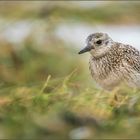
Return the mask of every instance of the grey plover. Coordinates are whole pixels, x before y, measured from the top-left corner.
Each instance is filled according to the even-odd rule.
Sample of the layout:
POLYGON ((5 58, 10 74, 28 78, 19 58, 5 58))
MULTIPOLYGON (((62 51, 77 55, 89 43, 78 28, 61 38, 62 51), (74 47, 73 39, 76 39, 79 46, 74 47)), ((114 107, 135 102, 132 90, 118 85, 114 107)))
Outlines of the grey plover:
POLYGON ((117 42, 113 41, 109 36, 108 34, 104 33, 93 33, 95 34, 90 34, 87 38, 87 46, 78 53, 81 54, 86 52, 90 52, 91 55, 89 63, 89 68, 91 72, 91 74, 95 81, 102 87, 108 90, 112 89, 116 86, 123 82, 127 84, 128 86, 133 87, 140 88, 140 52, 135 48, 130 45, 124 44, 117 42))

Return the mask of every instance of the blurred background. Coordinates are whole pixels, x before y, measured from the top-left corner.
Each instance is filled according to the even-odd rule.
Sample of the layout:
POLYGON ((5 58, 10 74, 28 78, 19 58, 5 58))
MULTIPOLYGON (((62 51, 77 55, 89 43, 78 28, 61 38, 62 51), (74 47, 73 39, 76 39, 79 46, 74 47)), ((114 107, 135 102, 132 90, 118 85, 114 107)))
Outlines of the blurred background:
POLYGON ((139 138, 140 118, 140 108, 139 99, 140 101, 139 91, 122 87, 113 91, 113 93, 121 93, 119 97, 119 102, 117 103, 114 101, 111 94, 98 88, 92 79, 88 67, 89 53, 78 56, 78 51, 85 46, 85 40, 88 35, 95 32, 105 32, 109 34, 113 40, 131 45, 140 50, 140 2, 118 1, 58 1, 6 1, 0 1, 0 83, 0 138, 18 138, 22 139, 37 138, 47 138, 51 139, 64 138, 75 139, 100 138, 139 138))

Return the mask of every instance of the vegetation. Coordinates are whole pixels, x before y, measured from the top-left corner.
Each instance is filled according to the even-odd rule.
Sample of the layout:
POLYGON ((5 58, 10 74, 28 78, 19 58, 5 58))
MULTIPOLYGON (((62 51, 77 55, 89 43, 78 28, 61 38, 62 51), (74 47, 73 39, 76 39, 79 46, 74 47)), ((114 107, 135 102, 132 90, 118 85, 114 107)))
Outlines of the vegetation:
MULTIPOLYGON (((15 139, 53 139, 80 138, 78 139, 87 138, 107 138, 105 139, 114 138, 139 138, 140 136, 139 132, 140 122, 140 91, 136 89, 131 89, 125 86, 118 87, 111 92, 102 90, 103 89, 98 88, 92 79, 88 70, 88 63, 87 58, 77 56, 78 49, 71 48, 66 44, 60 40, 53 34, 53 30, 58 23, 64 19, 68 18, 67 13, 71 19, 75 19, 80 22, 84 19, 87 23, 94 18, 96 22, 106 22, 106 16, 109 20, 107 22, 111 23, 115 22, 115 18, 109 10, 116 12, 120 18, 119 13, 123 13, 121 11, 114 8, 110 9, 106 8, 106 13, 104 13, 104 9, 98 14, 98 8, 85 10, 74 10, 70 7, 61 9, 60 7, 52 9, 46 29, 49 33, 49 42, 48 40, 41 46, 37 45, 33 36, 34 33, 30 35, 20 44, 14 44, 4 40, 0 40, 0 46, 2 46, 0 53, 0 138, 15 139), (114 94, 117 94, 118 100, 114 99, 114 94), (92 10, 96 13, 92 15, 92 10)), ((13 13, 17 13, 17 10, 14 11, 11 6, 12 12, 10 16, 9 12, 3 9, 3 15, 9 14, 9 19, 13 17, 13 13)), ((34 19, 41 20, 40 11, 34 11, 34 19)), ((138 8, 138 5, 128 5, 133 12, 132 16, 138 8)), ((24 15, 26 10, 18 14, 24 15)), ((137 19, 137 14, 133 18, 137 19)), ((44 17, 47 13, 45 10, 44 17)), ((20 16, 23 20, 25 17, 20 16)), ((132 20, 130 14, 130 20, 132 20)), ((29 14, 27 17, 32 15, 29 14)))

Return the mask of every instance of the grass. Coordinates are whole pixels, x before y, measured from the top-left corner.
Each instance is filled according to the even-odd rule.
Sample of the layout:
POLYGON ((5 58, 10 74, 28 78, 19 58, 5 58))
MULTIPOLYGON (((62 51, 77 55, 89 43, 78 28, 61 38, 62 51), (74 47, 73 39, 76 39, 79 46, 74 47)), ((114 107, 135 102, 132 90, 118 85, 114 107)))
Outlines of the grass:
POLYGON ((139 138, 139 133, 140 97, 139 91, 134 89, 130 89, 124 86, 116 88, 112 93, 96 88, 93 81, 90 81, 90 76, 87 72, 84 65, 77 55, 73 55, 73 51, 69 50, 61 44, 61 52, 58 51, 60 48, 49 47, 50 51, 45 52, 41 52, 35 49, 31 42, 26 44, 26 47, 17 51, 12 49, 10 45, 7 45, 3 51, 0 59, 1 61, 1 67, 0 102, 0 138, 9 138, 32 139, 37 138, 57 139, 58 137, 62 139, 71 138, 139 138), (114 100, 114 94, 118 95, 118 101, 114 100), (64 60, 65 55, 67 56, 64 60))
POLYGON ((46 9, 41 6, 37 7, 31 7, 32 2, 28 8, 25 2, 23 6, 21 2, 20 4, 13 4, 12 6, 4 4, 0 5, 1 16, 14 21, 21 19, 34 19, 38 20, 42 19, 43 25, 48 24, 42 29, 47 31, 47 41, 44 41, 42 46, 37 44, 31 35, 20 44, 12 44, 7 42, 6 40, 0 40, 0 45, 2 48, 0 52, 0 139, 59 139, 77 139, 75 138, 82 139, 82 138, 89 139, 104 139, 123 138, 127 139, 140 137, 139 131, 140 127, 140 91, 136 89, 132 89, 122 85, 110 92, 97 88, 89 73, 87 60, 84 56, 80 57, 77 54, 78 50, 69 47, 61 41, 55 38, 53 32, 57 24, 65 21, 82 22, 90 24, 97 23, 115 24, 126 23, 139 23, 139 4, 131 4, 121 5, 115 4, 89 9, 81 9, 73 6, 69 7, 56 6, 48 8, 46 4, 46 9), (113 98, 116 93, 119 101, 117 101, 113 98), (15 49, 16 45, 20 48, 15 49))
POLYGON ((71 81, 71 75, 63 79, 59 86, 54 89, 49 90, 51 86, 53 86, 54 79, 50 79, 50 75, 44 84, 41 88, 35 87, 18 87, 12 88, 8 96, 1 97, 0 106, 0 114, 1 128, 4 136, 0 138, 18 138, 22 139, 35 138, 56 138, 59 136, 63 138, 68 138, 71 131, 84 126, 88 128, 92 133, 86 138, 135 138, 139 138, 139 110, 140 106, 139 101, 139 91, 129 90, 129 92, 123 87, 113 92, 118 94, 119 99, 120 100, 116 102, 111 94, 105 92, 98 89, 90 88, 84 89, 80 87, 76 92, 72 89, 71 84, 75 84, 71 81))
POLYGON ((0 6, 0 15, 5 19, 12 19, 13 21, 13 16, 15 21, 21 19, 23 20, 28 19, 42 19, 48 21, 46 22, 51 22, 51 24, 59 24, 57 23, 68 21, 75 22, 79 21, 80 22, 84 22, 92 25, 95 24, 103 24, 101 23, 108 24, 133 24, 139 24, 140 22, 139 14, 138 13, 140 12, 139 8, 140 6, 138 2, 130 2, 126 3, 118 2, 109 2, 111 3, 103 6, 101 6, 87 9, 85 8, 81 8, 72 3, 61 2, 61 4, 59 3, 58 5, 52 2, 40 3, 37 7, 37 3, 31 3, 22 2, 13 4, 7 3, 1 3, 0 6))

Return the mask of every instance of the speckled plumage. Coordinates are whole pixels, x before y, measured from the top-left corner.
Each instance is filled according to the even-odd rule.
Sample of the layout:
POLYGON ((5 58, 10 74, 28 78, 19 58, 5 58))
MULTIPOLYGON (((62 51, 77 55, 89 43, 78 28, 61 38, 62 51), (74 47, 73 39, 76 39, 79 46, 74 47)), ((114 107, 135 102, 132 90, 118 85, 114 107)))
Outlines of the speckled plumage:
POLYGON ((88 51, 92 54, 91 55, 89 63, 89 68, 91 72, 91 74, 94 80, 102 87, 109 90, 114 88, 116 86, 123 82, 132 87, 135 87, 140 88, 140 52, 132 46, 123 44, 122 43, 114 42, 107 34, 103 33, 96 33, 89 36, 88 36, 87 40, 88 48, 90 45, 90 50, 88 51))

